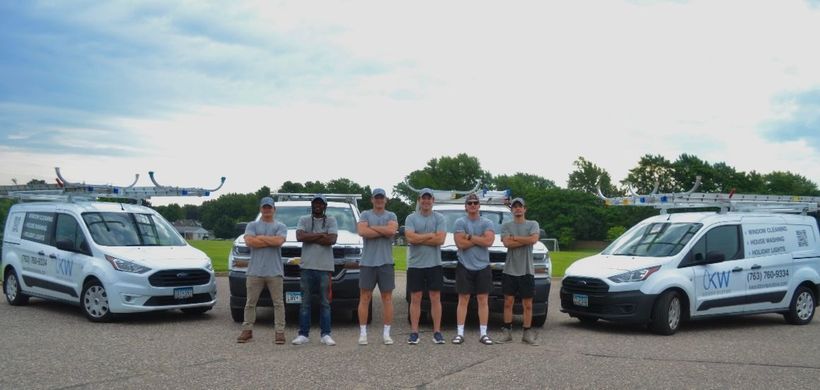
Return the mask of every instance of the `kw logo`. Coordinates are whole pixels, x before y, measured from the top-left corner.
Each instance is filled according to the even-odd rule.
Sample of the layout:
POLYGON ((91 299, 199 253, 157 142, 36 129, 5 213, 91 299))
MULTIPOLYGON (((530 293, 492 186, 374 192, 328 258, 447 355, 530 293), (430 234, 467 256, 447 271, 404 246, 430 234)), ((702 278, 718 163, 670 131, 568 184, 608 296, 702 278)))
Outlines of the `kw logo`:
POLYGON ((704 290, 717 289, 725 288, 729 287, 731 272, 729 271, 711 273, 705 270, 703 278, 703 286, 704 290))
POLYGON ((72 272, 73 265, 73 261, 70 259, 61 259, 58 261, 57 268, 57 273, 63 275, 67 276, 71 276, 72 272))

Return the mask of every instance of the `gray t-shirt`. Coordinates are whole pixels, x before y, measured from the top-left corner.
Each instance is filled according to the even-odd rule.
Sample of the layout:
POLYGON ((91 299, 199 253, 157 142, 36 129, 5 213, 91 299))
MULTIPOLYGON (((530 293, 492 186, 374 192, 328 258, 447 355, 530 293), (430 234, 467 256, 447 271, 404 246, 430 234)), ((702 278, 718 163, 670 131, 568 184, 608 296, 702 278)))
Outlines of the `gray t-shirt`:
MULTIPOLYGON (((483 247, 475 244, 474 246, 465 250, 459 249, 457 253, 459 260, 466 269, 473 271, 481 270, 489 266, 489 251, 487 247, 483 247)), ((488 219, 484 217, 480 217, 475 220, 471 220, 467 215, 456 220, 454 231, 456 233, 460 232, 476 236, 481 236, 487 231, 494 231, 492 222, 488 219)))
MULTIPOLYGON (((323 271, 334 271, 334 260, 332 246, 321 245, 316 243, 303 243, 301 258, 301 268, 323 271)), ((330 215, 323 218, 314 218, 312 214, 300 217, 296 230, 302 230, 308 233, 322 233, 337 234, 338 232, 336 219, 330 215)))
MULTIPOLYGON (((527 245, 518 248, 508 249, 503 273, 513 276, 534 275, 533 254, 533 245, 527 245)), ((512 221, 502 224, 501 233, 502 237, 509 236, 529 236, 533 234, 539 234, 540 228, 537 221, 526 220, 523 224, 512 221)))
MULTIPOLYGON (((283 275, 283 263, 281 255, 281 247, 270 247, 256 248, 250 247, 251 254, 248 269, 246 274, 249 276, 266 277, 283 275)), ((246 227, 245 235, 256 236, 276 236, 287 237, 287 226, 278 221, 266 222, 260 220, 249 223, 246 227)))
MULTIPOLYGON (((360 265, 374 267, 389 264, 394 264, 392 252, 392 238, 383 237, 377 238, 364 238, 363 251, 360 265)), ((360 222, 367 222, 369 226, 385 226, 391 221, 397 221, 397 217, 395 213, 385 210, 380 214, 378 214, 372 210, 366 210, 360 216, 360 222)))
MULTIPOLYGON (((444 232, 446 227, 445 217, 441 213, 433 212, 426 217, 419 212, 414 212, 407 217, 405 223, 405 231, 411 231, 420 234, 444 232)), ((429 268, 441 265, 441 257, 440 246, 420 245, 416 245, 410 244, 408 249, 407 268, 429 268)))

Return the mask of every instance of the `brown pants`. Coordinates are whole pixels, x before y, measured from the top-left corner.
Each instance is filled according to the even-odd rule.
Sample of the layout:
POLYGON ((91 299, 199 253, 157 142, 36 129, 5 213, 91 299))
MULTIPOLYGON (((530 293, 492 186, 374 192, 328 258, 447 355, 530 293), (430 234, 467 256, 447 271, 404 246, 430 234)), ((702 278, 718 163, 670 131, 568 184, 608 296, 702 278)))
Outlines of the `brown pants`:
POLYGON ((284 331, 285 327, 285 312, 283 296, 283 276, 265 277, 248 276, 246 279, 246 292, 247 297, 244 312, 244 321, 242 326, 243 330, 251 330, 256 320, 256 306, 260 295, 263 289, 267 287, 272 299, 274 310, 274 321, 275 331, 284 331))

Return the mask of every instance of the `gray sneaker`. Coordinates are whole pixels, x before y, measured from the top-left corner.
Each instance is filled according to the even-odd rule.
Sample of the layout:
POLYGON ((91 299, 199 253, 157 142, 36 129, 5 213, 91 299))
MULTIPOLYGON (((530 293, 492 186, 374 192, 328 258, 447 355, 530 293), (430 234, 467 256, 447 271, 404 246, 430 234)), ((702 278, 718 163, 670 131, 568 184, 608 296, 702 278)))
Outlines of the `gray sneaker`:
POLYGON ((512 330, 511 328, 501 327, 502 335, 499 341, 499 342, 504 343, 511 342, 513 339, 512 334, 512 330))
POLYGON ((535 330, 531 329, 525 329, 523 333, 522 340, 522 342, 531 345, 535 346, 539 345, 538 340, 538 336, 535 330))

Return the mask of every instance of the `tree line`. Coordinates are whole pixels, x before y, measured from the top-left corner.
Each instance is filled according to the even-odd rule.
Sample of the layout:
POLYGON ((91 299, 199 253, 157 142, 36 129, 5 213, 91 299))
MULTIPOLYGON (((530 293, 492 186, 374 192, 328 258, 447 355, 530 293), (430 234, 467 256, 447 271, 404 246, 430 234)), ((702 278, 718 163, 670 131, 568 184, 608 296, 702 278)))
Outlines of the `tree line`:
MULTIPOLYGON (((722 162, 712 164, 693 155, 682 154, 673 162, 659 155, 644 155, 621 183, 613 183, 608 172, 581 156, 574 163, 574 169, 569 175, 566 188, 559 187, 551 180, 528 173, 517 173, 513 175, 494 175, 482 168, 478 158, 464 154, 431 159, 422 169, 410 172, 401 183, 394 184, 393 193, 398 195, 388 200, 387 208, 396 213, 401 224, 414 209, 417 195, 408 185, 419 188, 470 190, 479 182, 488 189, 509 189, 514 197, 521 196, 527 200, 529 219, 537 220, 548 236, 558 238, 562 247, 571 247, 575 240, 606 240, 616 237, 625 230, 646 217, 657 214, 657 209, 641 207, 606 207, 595 195, 598 185, 606 196, 623 195, 629 191, 628 185, 638 193, 650 193, 657 182, 660 192, 678 192, 690 189, 697 175, 703 177, 699 192, 727 192, 789 195, 820 196, 817 185, 803 176, 788 172, 759 173, 754 171, 742 172, 722 162)), ((153 207, 169 221, 184 219, 200 220, 205 229, 212 230, 218 238, 235 238, 235 223, 254 220, 258 212, 258 200, 272 192, 269 187, 263 185, 257 192, 244 194, 230 193, 205 202, 200 206, 171 204, 153 207)), ((343 193, 362 194, 357 206, 361 210, 371 209, 370 186, 356 183, 345 177, 326 182, 316 181, 299 182, 287 181, 274 192, 343 193)))

